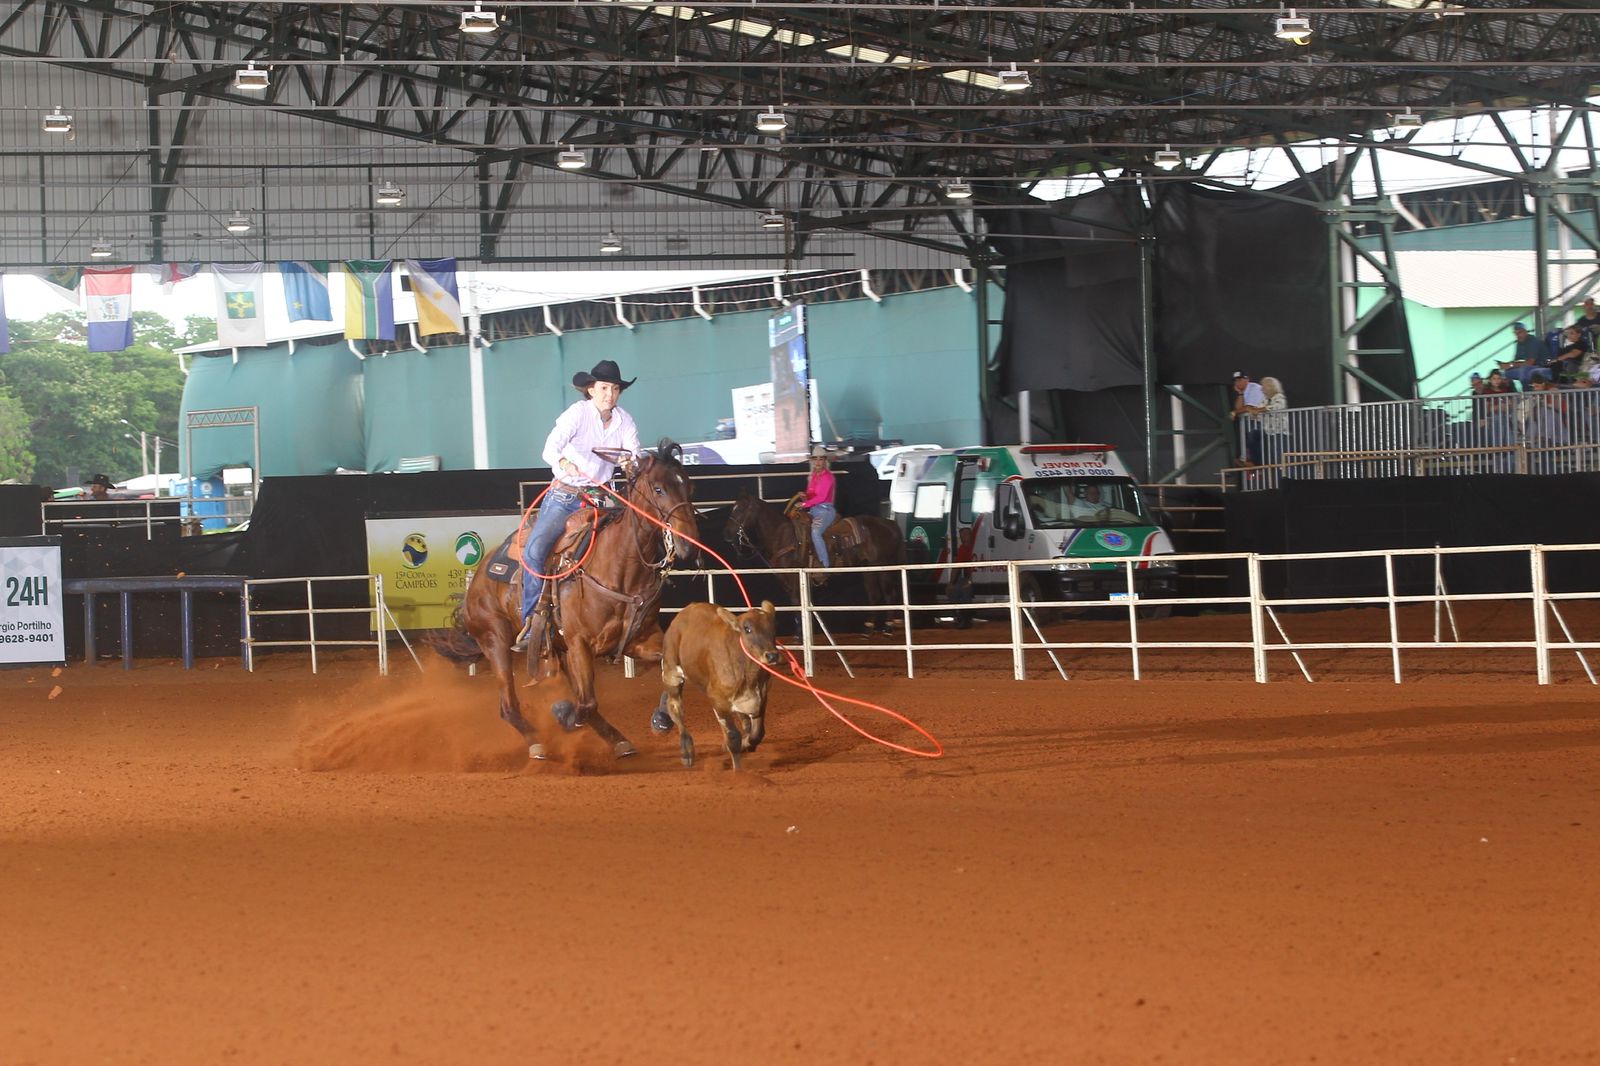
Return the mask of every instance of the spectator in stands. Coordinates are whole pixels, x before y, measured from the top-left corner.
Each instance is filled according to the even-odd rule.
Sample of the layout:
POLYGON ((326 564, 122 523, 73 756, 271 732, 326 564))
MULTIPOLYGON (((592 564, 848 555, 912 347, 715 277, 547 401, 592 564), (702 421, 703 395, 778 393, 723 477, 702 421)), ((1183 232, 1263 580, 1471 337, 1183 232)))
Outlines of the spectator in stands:
POLYGON ((1486 467, 1494 472, 1508 473, 1515 468, 1514 455, 1508 450, 1516 441, 1515 406, 1516 402, 1514 389, 1501 370, 1494 368, 1487 377, 1481 403, 1475 405, 1478 409, 1478 447, 1496 449, 1486 454, 1486 467))
POLYGON ((114 485, 109 476, 103 473, 98 473, 86 483, 89 489, 88 498, 97 501, 105 501, 110 498, 109 494, 114 485))
POLYGON ((1554 472, 1566 466, 1564 452, 1545 449, 1564 449, 1569 442, 1566 424, 1566 404, 1552 379, 1546 374, 1535 376, 1530 394, 1521 399, 1519 414, 1528 447, 1534 450, 1529 456, 1530 469, 1535 472, 1554 472))
POLYGON ((1268 466, 1280 463, 1288 442, 1289 422, 1287 398, 1279 379, 1266 375, 1260 382, 1265 400, 1265 411, 1261 417, 1262 429, 1263 460, 1268 466))
POLYGON ((1534 371, 1548 366, 1550 360, 1547 347, 1539 338, 1530 333, 1525 323, 1516 321, 1512 328, 1515 340, 1512 360, 1498 364, 1508 378, 1521 384, 1525 391, 1528 387, 1534 371))
POLYGON ((1575 321, 1574 326, 1582 331, 1590 349, 1600 347, 1595 341, 1600 338, 1600 313, 1592 296, 1584 300, 1579 318, 1575 321))
POLYGON ((1262 458, 1262 430, 1260 416, 1266 409, 1266 397, 1261 385, 1254 383, 1247 374, 1237 371, 1233 375, 1234 402, 1230 417, 1242 427, 1242 453, 1240 457, 1241 465, 1248 467, 1259 465, 1262 458))
POLYGON ((1550 369, 1556 380, 1566 380, 1576 376, 1584 358, 1589 352, 1585 342, 1586 338, 1583 330, 1576 326, 1572 326, 1563 331, 1560 352, 1551 362, 1550 369))
POLYGON ((602 359, 590 372, 577 372, 571 382, 585 397, 571 405, 559 416, 545 443, 542 456, 555 478, 542 499, 535 522, 527 536, 522 559, 523 569, 522 628, 511 650, 524 651, 535 631, 535 610, 542 594, 547 557, 566 527, 567 519, 582 506, 584 488, 610 481, 617 465, 594 453, 599 448, 635 454, 641 449, 637 428, 631 416, 617 405, 623 391, 638 379, 623 380, 616 362, 602 359))

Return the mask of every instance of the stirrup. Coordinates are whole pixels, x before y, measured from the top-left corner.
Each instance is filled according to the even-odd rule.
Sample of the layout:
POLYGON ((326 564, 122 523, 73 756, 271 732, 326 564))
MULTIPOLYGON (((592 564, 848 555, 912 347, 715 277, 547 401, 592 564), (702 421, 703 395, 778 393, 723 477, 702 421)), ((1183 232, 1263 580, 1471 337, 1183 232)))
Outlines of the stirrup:
POLYGON ((518 653, 525 651, 536 627, 536 615, 530 615, 523 625, 520 631, 511 645, 509 650, 518 653))

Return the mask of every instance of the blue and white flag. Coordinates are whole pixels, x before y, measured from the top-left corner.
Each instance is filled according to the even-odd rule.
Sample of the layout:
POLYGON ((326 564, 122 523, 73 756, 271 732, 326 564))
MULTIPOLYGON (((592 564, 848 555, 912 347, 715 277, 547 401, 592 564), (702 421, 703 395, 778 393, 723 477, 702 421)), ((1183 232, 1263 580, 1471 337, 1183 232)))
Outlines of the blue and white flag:
POLYGON ((88 350, 94 352, 120 351, 133 344, 132 311, 132 282, 135 267, 129 266, 118 268, 85 268, 83 275, 88 325, 88 350))
POLYGON ((418 314, 418 330, 423 335, 464 333, 465 329, 456 278, 458 262, 454 257, 430 260, 406 260, 418 314))
POLYGON ((328 285, 329 261, 280 261, 279 266, 289 321, 333 321, 328 285))

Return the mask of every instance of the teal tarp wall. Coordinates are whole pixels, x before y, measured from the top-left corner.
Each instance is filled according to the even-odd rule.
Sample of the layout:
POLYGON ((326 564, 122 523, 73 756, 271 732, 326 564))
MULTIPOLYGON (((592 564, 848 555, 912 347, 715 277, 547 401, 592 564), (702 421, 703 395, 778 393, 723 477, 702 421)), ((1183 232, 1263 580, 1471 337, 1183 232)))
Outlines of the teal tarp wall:
MULTIPOLYGON (((462 346, 398 352, 360 362, 341 343, 314 347, 304 345, 290 358, 282 346, 243 350, 236 368, 228 357, 195 359, 185 391, 185 407, 261 406, 264 474, 322 474, 340 466, 377 471, 393 469, 402 457, 439 454, 446 470, 472 467, 468 351, 462 346)), ((494 467, 541 465, 537 454, 558 412, 578 398, 571 376, 606 358, 619 362, 625 376, 640 379, 623 401, 648 445, 664 435, 686 442, 711 438, 718 419, 732 416, 731 389, 770 381, 766 311, 657 322, 500 341, 483 353, 490 463, 494 467)), ((810 351, 826 414, 822 421, 824 437, 876 435, 951 446, 980 442, 976 300, 957 288, 885 296, 881 304, 862 299, 815 305, 807 309, 810 351)), ((249 437, 244 433, 242 456, 226 431, 209 431, 195 440, 200 470, 248 462, 249 437)))
POLYGON ((467 350, 457 346, 420 352, 406 349, 363 362, 365 381, 366 470, 381 471, 397 469, 400 458, 439 455, 442 469, 472 469, 469 379, 467 350))
MULTIPOLYGON (((362 365, 342 342, 326 345, 299 344, 291 357, 285 345, 242 350, 236 365, 229 353, 193 358, 185 384, 180 413, 180 439, 191 410, 257 406, 258 410, 262 476, 330 473, 339 466, 364 470, 366 452, 362 420, 363 396, 362 365)), ((251 429, 243 426, 197 430, 192 434, 195 453, 193 473, 206 478, 226 466, 255 466, 251 429)))

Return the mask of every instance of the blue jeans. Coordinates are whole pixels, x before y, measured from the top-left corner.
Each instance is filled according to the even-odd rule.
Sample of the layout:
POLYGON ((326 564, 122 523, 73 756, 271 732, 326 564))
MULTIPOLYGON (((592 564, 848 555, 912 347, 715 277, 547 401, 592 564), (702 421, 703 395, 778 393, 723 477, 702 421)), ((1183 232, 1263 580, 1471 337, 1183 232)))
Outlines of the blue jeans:
POLYGON ((811 539, 818 560, 824 568, 831 565, 824 541, 823 533, 836 521, 836 508, 831 504, 818 504, 809 508, 811 523, 811 539))
POLYGON ((582 507, 583 497, 555 485, 543 497, 534 522, 524 546, 523 557, 523 589, 522 612, 524 624, 530 618, 542 592, 544 578, 536 575, 545 572, 550 551, 565 529, 568 518, 582 507))

